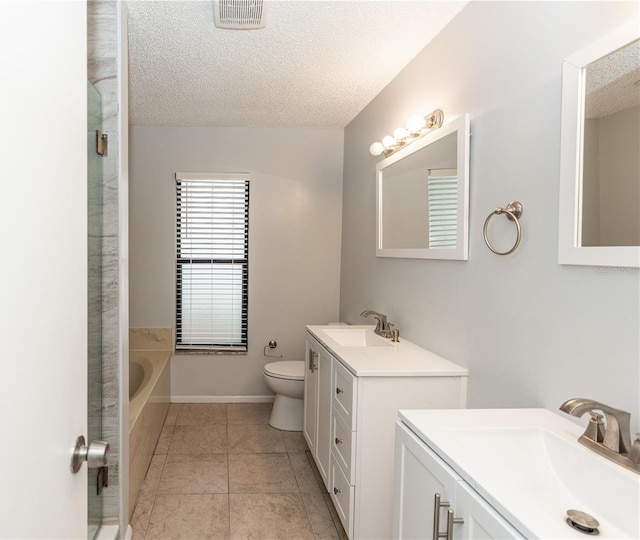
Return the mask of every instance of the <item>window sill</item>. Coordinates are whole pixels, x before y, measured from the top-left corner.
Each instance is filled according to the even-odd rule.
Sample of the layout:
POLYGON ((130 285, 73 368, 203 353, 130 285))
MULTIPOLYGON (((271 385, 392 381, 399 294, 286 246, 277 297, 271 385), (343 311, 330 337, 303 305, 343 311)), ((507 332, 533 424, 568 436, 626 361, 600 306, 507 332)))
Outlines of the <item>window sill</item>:
POLYGON ((232 348, 226 349, 223 348, 219 349, 175 349, 173 354, 180 356, 184 355, 188 356, 193 355, 248 355, 248 350, 239 348, 232 348))

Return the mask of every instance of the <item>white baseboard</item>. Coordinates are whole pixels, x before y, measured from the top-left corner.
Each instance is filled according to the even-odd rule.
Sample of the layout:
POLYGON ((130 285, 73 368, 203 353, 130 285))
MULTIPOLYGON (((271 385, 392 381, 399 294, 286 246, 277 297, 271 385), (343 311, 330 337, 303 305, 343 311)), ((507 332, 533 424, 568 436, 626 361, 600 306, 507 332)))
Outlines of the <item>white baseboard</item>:
POLYGON ((268 395, 264 396, 171 396, 171 402, 174 403, 264 403, 273 402, 275 399, 275 395, 268 395))

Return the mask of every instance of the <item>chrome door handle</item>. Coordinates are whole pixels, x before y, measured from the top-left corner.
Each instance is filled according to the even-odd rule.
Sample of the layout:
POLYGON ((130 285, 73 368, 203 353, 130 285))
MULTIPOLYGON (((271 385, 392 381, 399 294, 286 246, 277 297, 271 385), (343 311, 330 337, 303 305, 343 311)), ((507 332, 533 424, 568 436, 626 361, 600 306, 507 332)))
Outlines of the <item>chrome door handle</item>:
POLYGON ((110 445, 104 441, 93 441, 87 447, 84 436, 80 435, 76 440, 74 449, 71 458, 71 469, 72 473, 77 473, 80 469, 83 462, 86 461, 89 469, 94 469, 107 466, 108 460, 108 456, 110 445))

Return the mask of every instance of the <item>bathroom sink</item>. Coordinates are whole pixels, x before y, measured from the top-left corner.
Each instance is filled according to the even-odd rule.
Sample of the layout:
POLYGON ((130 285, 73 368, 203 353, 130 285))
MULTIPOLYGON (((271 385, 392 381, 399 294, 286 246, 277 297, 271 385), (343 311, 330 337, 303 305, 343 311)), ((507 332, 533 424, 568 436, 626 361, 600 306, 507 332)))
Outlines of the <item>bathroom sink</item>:
POLYGON ((571 529, 566 522, 566 511, 572 509, 586 512, 599 521, 599 538, 640 538, 640 476, 600 456, 576 442, 584 428, 545 409, 498 409, 492 410, 430 411, 406 411, 412 429, 435 450, 479 493, 528 538, 585 538, 585 534, 571 529), (414 420, 413 413, 442 413, 440 414, 417 415, 414 420))
POLYGON ((372 330, 359 328, 331 328, 324 330, 324 333, 343 347, 387 347, 392 346, 391 341, 376 335, 372 330))

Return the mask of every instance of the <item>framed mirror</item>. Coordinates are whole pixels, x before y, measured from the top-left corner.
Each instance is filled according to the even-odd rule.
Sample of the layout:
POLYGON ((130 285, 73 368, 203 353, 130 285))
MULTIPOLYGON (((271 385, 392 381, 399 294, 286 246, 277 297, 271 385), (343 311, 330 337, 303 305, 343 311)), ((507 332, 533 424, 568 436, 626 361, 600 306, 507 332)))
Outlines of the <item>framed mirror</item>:
POLYGON ((562 104, 559 236, 559 264, 632 267, 640 267, 640 129, 640 29, 635 21, 622 27, 574 54, 563 62, 562 79, 562 104))
POLYGON ((467 114, 453 120, 379 162, 376 169, 376 256, 383 257, 462 260, 468 260, 469 161, 470 122, 467 114))

